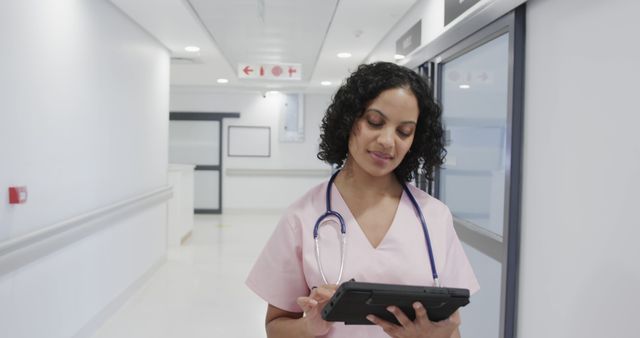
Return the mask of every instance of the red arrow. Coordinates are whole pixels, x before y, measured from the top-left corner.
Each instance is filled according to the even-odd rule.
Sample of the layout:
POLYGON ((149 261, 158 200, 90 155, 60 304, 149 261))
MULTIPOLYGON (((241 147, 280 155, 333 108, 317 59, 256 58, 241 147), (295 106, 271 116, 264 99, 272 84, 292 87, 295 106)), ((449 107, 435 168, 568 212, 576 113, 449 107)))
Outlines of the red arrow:
POLYGON ((297 70, 295 68, 291 67, 289 67, 288 72, 290 77, 292 77, 292 74, 297 72, 297 70))
POLYGON ((249 67, 251 66, 247 66, 243 68, 243 72, 247 75, 251 75, 249 74, 254 70, 249 67))
POLYGON ((260 76, 264 76, 264 69, 262 65, 260 68, 260 76))

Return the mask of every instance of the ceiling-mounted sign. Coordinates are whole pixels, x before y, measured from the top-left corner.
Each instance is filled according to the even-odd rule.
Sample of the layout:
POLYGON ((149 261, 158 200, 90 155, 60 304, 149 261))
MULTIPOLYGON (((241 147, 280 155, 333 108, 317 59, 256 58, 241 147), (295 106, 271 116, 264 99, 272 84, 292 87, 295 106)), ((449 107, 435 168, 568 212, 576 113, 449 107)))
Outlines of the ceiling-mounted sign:
POLYGON ((301 64, 286 63, 270 64, 247 64, 243 63, 238 65, 238 77, 241 79, 255 79, 278 80, 302 80, 302 75, 301 64))
POLYGON ((481 0, 445 0, 445 26, 455 19, 461 15, 467 10, 480 1, 481 0))
POLYGON ((421 20, 420 20, 415 24, 396 41, 396 54, 405 56, 407 55, 420 46, 421 42, 421 20))

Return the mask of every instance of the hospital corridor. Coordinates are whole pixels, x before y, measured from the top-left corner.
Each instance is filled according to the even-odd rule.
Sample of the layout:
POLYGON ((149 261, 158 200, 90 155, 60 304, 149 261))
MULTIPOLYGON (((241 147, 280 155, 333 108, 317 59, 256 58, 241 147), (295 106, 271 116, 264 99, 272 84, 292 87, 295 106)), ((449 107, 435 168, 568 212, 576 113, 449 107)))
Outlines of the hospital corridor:
POLYGON ((92 337, 99 338, 117 337, 121 338, 134 337, 138 338, 191 337, 264 337, 264 314, 267 306, 246 288, 236 287, 243 284, 255 258, 259 253, 280 217, 274 213, 263 212, 250 214, 212 215, 199 215, 195 217, 193 234, 182 245, 167 252, 167 262, 155 272, 144 285, 139 288, 116 313, 100 327, 92 337))
POLYGON ((627 0, 1 0, 0 11, 0 338, 272 338, 295 337, 357 338, 411 337, 448 338, 572 338, 637 337, 640 276, 640 216, 639 60, 640 1, 627 0))

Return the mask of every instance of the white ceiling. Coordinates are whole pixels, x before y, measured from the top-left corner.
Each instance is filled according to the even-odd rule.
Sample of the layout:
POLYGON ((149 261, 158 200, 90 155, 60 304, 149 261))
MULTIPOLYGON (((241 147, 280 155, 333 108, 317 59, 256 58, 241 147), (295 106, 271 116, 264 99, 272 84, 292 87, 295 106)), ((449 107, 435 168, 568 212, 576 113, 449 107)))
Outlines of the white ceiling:
MULTIPOLYGON (((417 0, 110 0, 172 52, 171 86, 221 87, 262 91, 271 89, 305 91, 321 91, 334 90, 350 72, 363 62, 376 46, 417 0), (302 80, 278 80, 238 79, 238 64, 268 64, 287 63, 301 64, 302 80), (185 52, 184 47, 193 45, 200 47, 200 51, 196 53, 185 52), (336 56, 338 52, 348 52, 352 54, 351 58, 341 59, 336 56), (227 84, 216 83, 220 77, 230 80, 227 84), (332 81, 332 86, 321 86, 321 81, 332 81)), ((393 51, 389 51, 388 60, 393 60, 393 51)))

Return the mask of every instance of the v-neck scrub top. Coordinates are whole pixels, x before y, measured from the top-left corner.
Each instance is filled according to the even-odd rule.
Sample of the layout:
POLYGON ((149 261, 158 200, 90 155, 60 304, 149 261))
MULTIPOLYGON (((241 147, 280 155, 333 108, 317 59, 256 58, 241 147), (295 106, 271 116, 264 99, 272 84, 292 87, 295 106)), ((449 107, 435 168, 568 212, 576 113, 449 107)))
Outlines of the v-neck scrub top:
MULTIPOLYGON (((247 286, 271 305, 290 312, 303 312, 296 302, 299 296, 308 296, 312 287, 324 284, 316 262, 313 232, 315 222, 326 210, 326 181, 310 190, 287 209, 252 269, 246 281, 247 286)), ((353 279, 363 282, 434 286, 429 257, 420 220, 409 198, 404 191, 391 225, 384 237, 377 247, 372 246, 334 184, 331 195, 332 209, 343 216, 346 226, 347 241, 345 262, 342 281, 353 279)), ((479 285, 454 229, 451 213, 446 205, 410 184, 407 185, 422 209, 428 228, 441 286, 469 289, 472 294, 479 289, 479 285)), ((329 283, 335 283, 338 275, 341 256, 340 228, 334 223, 328 223, 319 228, 321 259, 324 271, 329 283)), ((341 323, 334 323, 333 327, 325 337, 389 337, 381 328, 375 325, 345 325, 341 323)))

